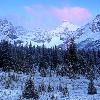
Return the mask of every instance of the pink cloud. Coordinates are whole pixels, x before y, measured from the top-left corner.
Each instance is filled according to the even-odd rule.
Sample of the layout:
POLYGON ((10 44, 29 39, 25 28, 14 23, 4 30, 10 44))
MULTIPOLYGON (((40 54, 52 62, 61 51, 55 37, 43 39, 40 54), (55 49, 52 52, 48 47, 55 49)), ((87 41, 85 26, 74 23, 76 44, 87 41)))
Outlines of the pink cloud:
POLYGON ((34 5, 24 6, 24 11, 31 15, 35 17, 38 17, 39 19, 44 18, 48 16, 50 14, 54 16, 56 16, 52 14, 51 7, 49 7, 45 5, 36 4, 38 5, 34 5))
POLYGON ((92 14, 91 13, 88 9, 81 7, 74 7, 68 6, 61 8, 57 7, 53 7, 39 4, 37 5, 33 5, 25 6, 24 9, 25 11, 29 13, 29 14, 33 16, 34 14, 34 18, 35 16, 38 20, 39 19, 43 20, 48 18, 49 16, 52 20, 52 18, 55 18, 59 20, 59 21, 63 21, 66 20, 73 23, 78 24, 80 24, 85 22, 89 19, 87 18, 90 18, 92 14))
POLYGON ((36 16, 40 16, 40 17, 47 11, 46 6, 38 4, 39 5, 33 5, 25 6, 24 9, 25 11, 33 16, 33 15, 36 16))
POLYGON ((29 12, 27 13, 32 13, 33 15, 33 11, 34 12, 32 7, 30 6, 26 6, 24 7, 25 11, 29 12))
POLYGON ((57 16, 60 20, 67 20, 67 21, 80 23, 87 20, 91 15, 91 14, 88 9, 80 7, 66 7, 62 8, 53 8, 52 11, 56 17, 57 16))

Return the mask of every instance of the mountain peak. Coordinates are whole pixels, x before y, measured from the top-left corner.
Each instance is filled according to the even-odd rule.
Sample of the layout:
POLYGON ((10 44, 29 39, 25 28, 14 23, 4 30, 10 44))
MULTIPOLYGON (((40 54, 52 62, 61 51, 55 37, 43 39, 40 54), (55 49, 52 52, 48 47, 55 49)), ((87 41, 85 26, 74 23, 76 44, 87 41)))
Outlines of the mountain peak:
POLYGON ((94 18, 93 22, 100 22, 100 14, 99 14, 94 18))
POLYGON ((70 31, 76 31, 79 27, 76 25, 71 23, 71 22, 64 20, 62 24, 61 23, 60 27, 67 28, 69 32, 70 31))
POLYGON ((59 33, 66 33, 76 31, 79 27, 78 26, 71 23, 67 21, 63 21, 63 23, 59 26, 55 28, 55 29, 51 31, 51 33, 55 33, 55 34, 59 35, 59 33))
POLYGON ((99 14, 95 17, 98 18, 100 19, 100 14, 99 14))
POLYGON ((29 42, 31 41, 33 45, 37 45, 42 46, 40 45, 44 44, 48 47, 51 47, 55 45, 64 47, 65 48, 67 43, 68 43, 70 38, 75 37, 75 42, 80 45, 77 46, 82 47, 90 47, 91 45, 91 48, 96 46, 100 44, 96 41, 100 41, 100 14, 99 14, 94 18, 95 19, 91 21, 87 24, 81 27, 77 27, 79 26, 73 24, 68 21, 64 20, 61 25, 60 25, 53 30, 50 31, 41 29, 42 28, 38 28, 31 30, 24 29, 24 27, 20 26, 16 26, 12 24, 9 20, 4 19, 0 19, 0 40, 8 38, 8 40, 12 42, 12 44, 14 40, 16 43, 20 43, 17 41, 22 41, 22 45, 23 43, 24 45, 29 42), (91 44, 88 44, 89 43, 91 44), (87 45, 89 46, 86 46, 87 45))

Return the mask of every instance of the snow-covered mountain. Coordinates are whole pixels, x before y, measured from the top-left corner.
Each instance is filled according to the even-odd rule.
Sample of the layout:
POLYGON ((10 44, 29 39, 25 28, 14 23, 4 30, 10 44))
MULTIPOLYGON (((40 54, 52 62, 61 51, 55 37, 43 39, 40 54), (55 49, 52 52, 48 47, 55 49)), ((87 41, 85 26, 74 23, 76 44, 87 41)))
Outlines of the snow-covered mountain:
POLYGON ((40 46, 44 44, 47 47, 51 47, 57 45, 63 44, 64 40, 66 39, 65 37, 69 38, 72 34, 72 31, 75 31, 78 27, 73 25, 73 24, 70 23, 65 21, 58 27, 51 31, 41 30, 40 28, 32 30, 33 31, 27 30, 21 26, 16 26, 14 25, 6 19, 1 19, 0 22, 0 37, 1 41, 3 39, 13 42, 12 43, 14 42, 19 43, 25 44, 24 45, 28 43, 29 45, 30 41, 31 41, 33 45, 38 45, 40 46))
POLYGON ((100 47, 100 15, 98 15, 93 19, 95 20, 93 20, 87 24, 81 27, 78 27, 78 26, 68 22, 69 21, 65 21, 59 26, 53 30, 49 31, 40 29, 41 28, 31 30, 30 32, 30 30, 26 30, 24 27, 20 26, 16 26, 14 25, 6 19, 0 19, 0 40, 5 39, 12 42, 12 43, 16 42, 17 43, 21 43, 25 45, 25 44, 29 44, 30 42, 30 40, 33 45, 38 45, 40 46, 44 44, 47 47, 51 47, 57 45, 57 46, 65 48, 70 39, 70 38, 74 37, 75 38, 75 42, 76 42, 79 48, 96 48, 100 47))
POLYGON ((78 45, 78 47, 83 48, 88 48, 86 49, 90 48, 89 49, 95 48, 93 49, 100 48, 100 15, 98 15, 93 19, 95 20, 93 20, 84 26, 78 29, 77 30, 75 33, 76 34, 75 39, 75 40, 78 45))
MULTIPOLYGON (((59 46, 65 48, 66 48, 67 45, 71 37, 72 39, 74 36, 75 41, 77 44, 78 48, 92 49, 96 49, 100 48, 100 15, 97 15, 94 19, 85 25, 79 28, 77 26, 76 29, 77 30, 67 31, 68 32, 64 31, 65 32, 65 36, 62 38, 63 34, 60 39, 61 39, 64 41, 62 45, 61 43, 59 46)), ((73 27, 72 29, 74 29, 73 27)))
POLYGON ((23 27, 21 26, 16 26, 14 25, 6 19, 0 19, 0 40, 7 40, 13 43, 16 42, 17 44, 21 43, 25 45, 26 43, 30 43, 30 41, 31 41, 33 45, 40 45, 47 41, 49 42, 50 39, 50 35, 47 34, 47 31, 45 31, 38 29, 33 31, 27 30, 23 27))
POLYGON ((62 24, 53 30, 48 32, 50 35, 51 33, 51 41, 47 44, 45 44, 46 46, 51 47, 51 46, 64 44, 64 42, 69 40, 71 36, 72 37, 73 36, 73 32, 77 30, 77 28, 80 28, 78 26, 68 22, 69 21, 64 21, 62 24))
MULTIPOLYGON (((10 22, 6 19, 0 19, 0 39, 3 40, 7 40, 13 42, 15 39, 17 41, 19 37, 24 36, 27 32, 23 27, 19 26, 15 26, 10 22)), ((20 41, 21 41, 21 40, 20 39, 20 41)))

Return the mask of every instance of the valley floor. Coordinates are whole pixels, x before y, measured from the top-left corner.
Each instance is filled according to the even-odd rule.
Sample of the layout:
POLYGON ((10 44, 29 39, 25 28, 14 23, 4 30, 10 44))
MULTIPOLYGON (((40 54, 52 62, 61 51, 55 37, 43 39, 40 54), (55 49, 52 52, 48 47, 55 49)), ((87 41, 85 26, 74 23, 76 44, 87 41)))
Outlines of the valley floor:
MULTIPOLYGON (((81 76, 76 79, 70 79, 67 77, 56 76, 50 77, 42 77, 38 74, 34 76, 34 79, 32 76, 32 78, 34 81, 35 87, 38 88, 39 84, 41 84, 42 81, 45 85, 45 92, 43 92, 39 93, 39 100, 100 100, 100 78, 99 78, 96 80, 94 80, 94 83, 97 90, 97 94, 93 95, 89 95, 87 94, 88 90, 88 86, 89 80, 88 80, 82 76, 81 76), (67 86, 68 90, 68 93, 67 94, 63 94, 63 93, 59 91, 58 87, 60 86, 58 85, 62 85, 62 87, 67 86), (49 84, 49 82, 52 87, 53 87, 53 91, 48 93, 47 88, 49 84)), ((24 90, 24 86, 27 79, 29 79, 29 75, 13 73, 13 72, 8 73, 2 72, 0 72, 0 100, 27 100, 25 99, 21 99, 23 88, 24 90), (12 81, 11 79, 10 84, 8 83, 7 83, 9 79, 9 77, 12 77, 12 81), (7 85, 9 84, 9 86, 7 85)), ((34 99, 29 99, 32 100, 34 99)))

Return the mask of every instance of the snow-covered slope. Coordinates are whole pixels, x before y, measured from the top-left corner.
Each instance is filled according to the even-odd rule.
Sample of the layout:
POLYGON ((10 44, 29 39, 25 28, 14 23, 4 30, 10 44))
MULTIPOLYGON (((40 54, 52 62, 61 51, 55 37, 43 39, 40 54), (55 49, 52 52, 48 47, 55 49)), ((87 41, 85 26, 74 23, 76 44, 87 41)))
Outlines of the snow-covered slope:
POLYGON ((62 44, 59 46, 65 48, 67 43, 68 43, 70 38, 74 37, 76 44, 77 42, 78 48, 92 49, 96 49, 100 48, 100 15, 98 15, 94 18, 95 19, 91 21, 85 25, 79 28, 76 29, 78 30, 71 32, 71 31, 67 33, 71 33, 69 34, 71 35, 68 34, 67 36, 67 34, 62 38, 60 38, 64 40, 63 44, 62 44), (68 35, 69 35, 69 39, 68 36, 68 35))
POLYGON ((45 42, 48 41, 48 43, 51 37, 48 33, 47 35, 47 31, 45 31, 38 29, 33 31, 27 30, 23 27, 21 26, 16 26, 14 25, 6 19, 0 19, 0 40, 6 40, 11 42, 12 43, 16 42, 17 44, 21 43, 25 45, 26 43, 30 43, 30 41, 31 41, 33 45, 41 45, 45 42))
POLYGON ((45 43, 45 44, 47 47, 51 47, 56 45, 60 45, 64 43, 65 41, 70 39, 73 35, 73 32, 77 30, 79 27, 78 26, 68 22, 69 21, 64 21, 62 24, 53 30, 48 32, 49 34, 50 36, 51 34, 51 39, 49 43, 45 43))
POLYGON ((37 45, 41 46, 41 45, 45 44, 46 47, 51 47, 57 45, 63 44, 65 37, 69 38, 72 34, 72 32, 76 30, 78 27, 70 23, 65 21, 58 27, 51 31, 41 30, 40 28, 32 30, 33 31, 27 30, 21 26, 15 26, 10 22, 6 19, 1 19, 0 22, 0 37, 1 41, 3 39, 13 42, 12 43, 16 42, 17 43, 21 43, 25 45, 27 42, 29 45, 30 41, 31 41, 33 45, 37 45))
MULTIPOLYGON (((94 79, 94 84, 97 90, 97 94, 93 95, 89 95, 88 92, 88 88, 89 80, 84 77, 80 76, 79 76, 75 79, 70 79, 66 76, 63 77, 54 75, 51 77, 42 77, 36 73, 35 74, 35 75, 31 77, 31 78, 34 83, 35 87, 37 90, 39 89, 39 85, 44 84, 45 88, 44 88, 45 90, 40 92, 38 91, 39 97, 39 99, 37 100, 100 100, 100 75, 95 81, 94 79), (60 89, 60 85, 62 88, 67 87, 68 91, 68 93, 66 93, 62 90, 60 89), (48 92, 48 89, 49 83, 53 89, 52 91, 48 92), (52 99, 52 96, 54 96, 54 99, 52 99)), ((26 99, 22 97, 22 93, 24 89, 25 83, 30 77, 30 75, 22 74, 24 73, 20 74, 19 74, 12 72, 7 73, 3 72, 0 71, 0 100, 34 100, 32 99, 26 99), (8 81, 9 79, 9 83, 8 81)))
POLYGON ((75 32, 76 36, 75 35, 76 42, 80 48, 88 48, 93 49, 91 48, 96 48, 100 47, 100 15, 97 15, 96 18, 84 26, 76 30, 78 31, 75 32))
POLYGON ((61 25, 56 28, 54 29, 56 30, 52 30, 51 33, 53 33, 57 35, 58 35, 59 32, 61 34, 62 33, 75 31, 77 30, 78 26, 71 23, 67 21, 63 21, 63 23, 61 25))
POLYGON ((29 44, 31 40, 32 45, 38 45, 40 46, 44 44, 47 47, 51 47, 56 45, 61 47, 65 48, 70 39, 70 38, 74 37, 77 44, 79 48, 99 48, 100 46, 100 15, 98 15, 93 19, 95 20, 93 20, 87 24, 81 27, 78 27, 78 26, 68 22, 69 21, 65 21, 59 26, 53 30, 49 31, 43 30, 39 28, 31 30, 27 30, 21 26, 16 26, 14 25, 6 19, 0 19, 0 40, 5 39, 12 42, 12 43, 16 42, 17 43, 21 43, 25 45, 25 44, 29 44))

